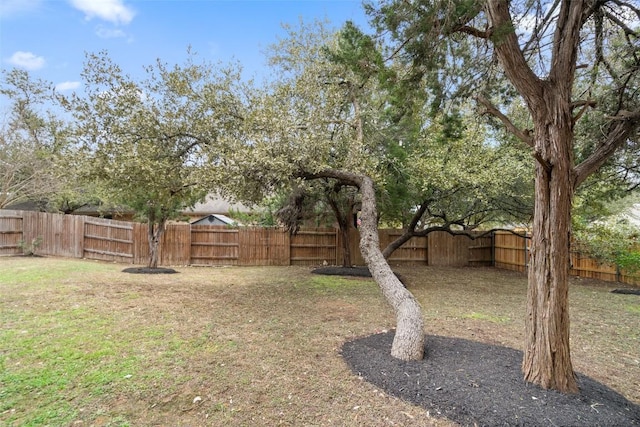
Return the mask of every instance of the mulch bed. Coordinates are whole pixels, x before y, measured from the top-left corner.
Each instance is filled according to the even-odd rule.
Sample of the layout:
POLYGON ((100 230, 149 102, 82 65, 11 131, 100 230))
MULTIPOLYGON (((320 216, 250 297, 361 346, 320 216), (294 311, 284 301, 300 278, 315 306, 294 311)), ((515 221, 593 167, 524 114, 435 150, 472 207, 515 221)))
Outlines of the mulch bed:
POLYGON ((640 425, 640 407, 606 386, 586 376, 578 374, 580 393, 576 395, 566 395, 537 387, 524 381, 520 370, 523 353, 514 349, 456 338, 437 336, 427 336, 425 359, 417 362, 406 362, 393 358, 390 354, 394 331, 353 340, 344 344, 341 351, 343 358, 355 373, 390 394, 423 407, 433 415, 442 415, 457 423, 466 426, 631 426, 640 425))
POLYGON ((320 267, 313 270, 312 271, 313 274, 330 275, 351 276, 358 277, 371 277, 371 274, 367 267, 352 267, 330 266, 326 266, 324 267, 320 267))
POLYGON ((620 289, 615 289, 611 291, 612 293, 623 294, 627 294, 640 295, 640 289, 622 288, 620 289))
POLYGON ((130 268, 126 268, 121 271, 124 272, 134 274, 174 274, 178 272, 173 269, 169 268, 165 268, 159 267, 155 268, 143 267, 132 267, 130 268))

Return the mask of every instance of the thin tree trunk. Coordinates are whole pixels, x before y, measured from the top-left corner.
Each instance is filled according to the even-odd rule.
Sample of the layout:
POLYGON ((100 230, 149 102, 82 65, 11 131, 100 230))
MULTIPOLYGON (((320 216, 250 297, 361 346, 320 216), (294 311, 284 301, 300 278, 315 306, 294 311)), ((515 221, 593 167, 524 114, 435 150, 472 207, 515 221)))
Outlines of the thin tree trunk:
POLYGON ((568 108, 555 108, 549 104, 549 116, 538 118, 535 146, 539 159, 536 167, 535 202, 531 256, 529 266, 524 359, 522 366, 525 380, 541 386, 567 393, 576 393, 578 388, 570 356, 568 294, 570 229, 571 223, 571 208, 575 182, 573 168, 571 116, 568 108))
POLYGON ((341 236, 342 250, 342 267, 350 267, 353 265, 351 257, 351 234, 350 232, 351 228, 348 223, 344 225, 340 222, 339 227, 341 236))
POLYGON ((166 220, 161 220, 156 223, 151 221, 150 218, 148 229, 149 255, 149 259, 148 268, 157 268, 159 261, 159 248, 161 239, 165 229, 166 220))
POLYGON ((395 312, 397 324, 391 351, 392 356, 402 360, 421 360, 424 355, 425 338, 424 329, 424 323, 421 307, 410 291, 406 289, 394 273, 380 250, 377 221, 378 221, 376 202, 376 196, 373 181, 369 177, 349 172, 328 169, 314 174, 304 174, 304 178, 308 179, 325 178, 334 178, 360 189, 362 200, 360 232, 360 249, 369 270, 373 278, 380 288, 386 300, 395 312))
POLYGON ((374 279, 381 289, 386 299, 395 311, 397 322, 396 331, 392 346, 391 355, 402 360, 421 360, 424 355, 425 336, 424 331, 424 323, 420 305, 410 292, 405 288, 393 272, 380 249, 377 222, 377 212, 375 194, 373 183, 370 178, 364 177, 360 188, 362 195, 362 202, 360 236, 360 249, 364 259, 374 279))
POLYGON ((348 211, 344 212, 341 210, 337 200, 339 189, 335 193, 335 199, 330 192, 327 196, 328 201, 334 213, 338 226, 341 238, 342 248, 342 267, 352 267, 350 237, 351 221, 351 214, 353 202, 350 202, 348 211))

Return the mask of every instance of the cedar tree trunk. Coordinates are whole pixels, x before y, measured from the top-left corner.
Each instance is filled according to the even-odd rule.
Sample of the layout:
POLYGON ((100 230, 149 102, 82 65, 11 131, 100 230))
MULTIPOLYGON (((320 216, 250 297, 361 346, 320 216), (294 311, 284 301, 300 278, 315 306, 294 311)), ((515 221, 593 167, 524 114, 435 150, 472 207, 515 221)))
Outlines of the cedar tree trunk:
POLYGON ((543 110, 547 113, 536 117, 535 149, 541 158, 536 165, 535 192, 535 206, 531 254, 529 262, 524 357, 522 366, 525 380, 540 386, 574 394, 578 389, 570 355, 568 296, 568 282, 570 263, 570 241, 571 209, 574 187, 572 144, 573 136, 571 111, 568 103, 550 101, 543 110))
POLYGON ((506 0, 487 0, 486 6, 491 28, 484 35, 490 38, 506 76, 525 100, 534 122, 534 138, 518 129, 495 108, 494 115, 502 120, 513 133, 532 147, 536 161, 535 204, 531 256, 529 265, 525 347, 522 369, 526 380, 546 388, 551 388, 564 392, 578 392, 570 356, 568 298, 568 283, 570 243, 571 204, 575 189, 617 151, 640 125, 640 111, 626 111, 619 105, 607 128, 602 128, 602 138, 589 156, 578 165, 574 165, 574 124, 581 114, 572 115, 572 94, 577 67, 577 54, 581 38, 581 29, 590 12, 603 5, 582 0, 562 1, 559 6, 551 48, 550 69, 545 79, 540 78, 532 71, 520 47, 510 13, 510 2, 506 0))
POLYGON ((552 48, 551 68, 546 79, 539 78, 531 69, 520 48, 509 10, 509 2, 504 0, 490 0, 486 4, 492 27, 491 32, 497 55, 507 77, 526 101, 534 123, 534 136, 532 141, 527 141, 532 147, 536 159, 535 202, 531 256, 529 267, 524 357, 522 366, 525 380, 546 388, 552 388, 565 393, 578 391, 570 356, 568 298, 569 240, 572 198, 576 183, 573 154, 574 125, 571 107, 583 6, 583 0, 561 2, 552 48))

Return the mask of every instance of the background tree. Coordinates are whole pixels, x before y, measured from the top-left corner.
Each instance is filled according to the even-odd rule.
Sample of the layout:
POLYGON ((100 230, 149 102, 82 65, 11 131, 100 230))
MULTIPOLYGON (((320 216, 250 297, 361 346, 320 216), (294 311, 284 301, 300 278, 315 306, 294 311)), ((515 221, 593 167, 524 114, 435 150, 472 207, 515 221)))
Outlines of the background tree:
POLYGON ((203 199, 216 184, 219 175, 212 171, 221 165, 222 140, 233 137, 237 124, 242 118, 242 107, 238 99, 239 70, 232 68, 217 68, 209 64, 196 64, 192 54, 185 65, 170 67, 160 62, 146 68, 147 80, 136 82, 127 75, 103 53, 88 55, 83 75, 85 83, 84 95, 76 95, 64 101, 66 106, 73 114, 77 123, 76 136, 88 161, 82 170, 85 177, 98 182, 108 202, 133 209, 149 225, 149 267, 154 268, 158 266, 158 246, 168 220, 177 218, 182 210, 203 199))
POLYGON ((3 79, 0 93, 9 101, 9 109, 4 111, 0 131, 0 208, 26 201, 32 201, 46 210, 50 201, 65 187, 65 175, 57 162, 62 156, 67 144, 65 123, 52 112, 55 102, 53 86, 47 82, 33 79, 25 70, 3 71, 3 79))
MULTIPOLYGON (((307 109, 303 114, 308 114, 309 108, 323 109, 323 114, 313 121, 314 128, 309 128, 309 123, 298 117, 293 119, 299 121, 297 132, 324 132, 326 138, 323 142, 313 141, 315 147, 330 147, 326 162, 341 170, 346 162, 350 164, 347 169, 375 173, 374 158, 365 146, 364 137, 369 121, 355 118, 363 116, 379 101, 374 91, 378 83, 374 68, 382 62, 370 38, 366 37, 352 23, 347 23, 342 30, 335 34, 326 29, 326 23, 317 23, 311 26, 301 23, 299 31, 289 27, 290 36, 271 48, 270 62, 278 78, 274 83, 273 94, 307 109), (361 65, 367 63, 372 67, 363 74, 361 65)), ((359 202, 359 197, 350 186, 328 177, 309 183, 291 185, 290 190, 289 205, 279 210, 280 218, 290 230, 296 230, 303 219, 309 219, 310 212, 322 216, 330 211, 340 231, 344 266, 351 266, 350 241, 354 211, 359 202)))
MULTIPOLYGON (((436 231, 444 231, 454 235, 463 235, 473 238, 514 225, 529 224, 533 211, 533 189, 530 183, 531 168, 527 159, 509 144, 499 144, 484 125, 478 123, 469 110, 464 113, 452 112, 431 117, 426 113, 422 116, 423 126, 417 138, 412 141, 402 141, 405 152, 402 166, 396 167, 402 174, 391 188, 391 192, 401 188, 403 209, 389 211, 402 220, 403 234, 387 246, 382 253, 388 258, 399 247, 414 236, 425 236, 436 231)), ((392 222, 395 216, 388 216, 392 222)))
POLYGON ((600 1, 509 2, 504 0, 443 2, 419 1, 386 1, 369 8, 380 28, 388 30, 398 43, 394 49, 414 68, 410 81, 426 80, 436 106, 442 100, 475 94, 480 104, 526 144, 535 160, 535 207, 529 278, 523 370, 525 379, 541 386, 567 392, 578 391, 570 356, 568 308, 569 234, 571 223, 571 204, 577 188, 621 147, 628 144, 635 145, 640 118, 638 78, 640 60, 637 25, 640 11, 634 2, 600 1), (502 111, 514 96, 522 97, 529 113, 532 129, 521 129, 502 111), (582 120, 593 120, 600 124, 600 135, 588 146, 578 147, 576 143, 576 125, 582 120))

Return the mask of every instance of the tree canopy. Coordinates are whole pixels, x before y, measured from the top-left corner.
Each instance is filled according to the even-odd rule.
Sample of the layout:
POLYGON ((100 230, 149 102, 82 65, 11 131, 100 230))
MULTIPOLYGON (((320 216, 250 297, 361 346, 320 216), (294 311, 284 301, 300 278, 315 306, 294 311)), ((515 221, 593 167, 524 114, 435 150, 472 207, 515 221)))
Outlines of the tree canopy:
POLYGON ((210 64, 196 63, 193 55, 185 65, 170 67, 160 61, 146 68, 148 78, 142 82, 133 80, 111 61, 106 51, 96 54, 89 54, 83 74, 85 84, 84 95, 76 95, 64 101, 64 105, 72 112, 77 126, 75 135, 88 161, 83 168, 85 178, 99 182, 105 199, 113 204, 129 207, 149 223, 150 267, 157 267, 157 246, 168 220, 177 218, 182 210, 202 200, 221 178, 213 171, 219 164, 226 145, 221 142, 233 137, 243 114, 239 96, 239 70, 232 67, 215 67, 210 64))
POLYGON ((10 109, 2 112, 4 114, 0 130, 0 208, 26 201, 35 202, 44 209, 50 208, 55 198, 63 192, 71 181, 66 179, 65 169, 62 164, 67 146, 67 125, 52 112, 55 101, 54 90, 50 83, 32 78, 27 71, 14 69, 3 73, 3 80, 0 93, 10 101, 10 109))

